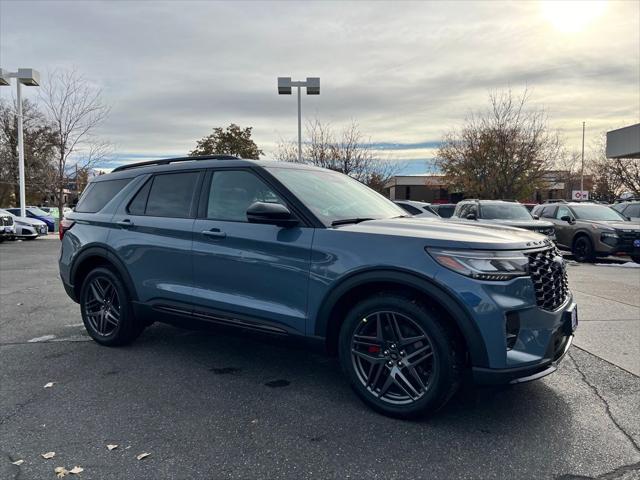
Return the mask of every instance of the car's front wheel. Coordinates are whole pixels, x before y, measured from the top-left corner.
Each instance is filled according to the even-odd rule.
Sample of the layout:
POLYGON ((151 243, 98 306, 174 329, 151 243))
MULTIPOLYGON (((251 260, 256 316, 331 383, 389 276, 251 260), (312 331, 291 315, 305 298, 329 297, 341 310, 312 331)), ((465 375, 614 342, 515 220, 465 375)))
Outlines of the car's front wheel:
POLYGON ((420 302, 407 296, 393 293, 382 293, 359 302, 348 314, 342 326, 339 341, 340 362, 356 393, 370 406, 380 412, 394 417, 409 418, 421 416, 434 411, 444 405, 457 389, 460 375, 459 353, 451 336, 440 322, 436 313, 420 302))
POLYGON ((639 263, 640 265, 640 255, 631 255, 631 259, 636 263, 639 263))
POLYGON ((80 303, 83 322, 88 333, 98 343, 108 346, 115 346, 127 344, 134 340, 141 334, 145 327, 144 323, 137 320, 131 307, 130 297, 125 286, 116 272, 107 267, 98 267, 91 271, 84 280, 81 288, 80 303))
POLYGON ((595 256, 593 246, 591 241, 587 236, 582 235, 574 240, 573 246, 572 253, 576 261, 581 262, 590 262, 594 260, 595 256))

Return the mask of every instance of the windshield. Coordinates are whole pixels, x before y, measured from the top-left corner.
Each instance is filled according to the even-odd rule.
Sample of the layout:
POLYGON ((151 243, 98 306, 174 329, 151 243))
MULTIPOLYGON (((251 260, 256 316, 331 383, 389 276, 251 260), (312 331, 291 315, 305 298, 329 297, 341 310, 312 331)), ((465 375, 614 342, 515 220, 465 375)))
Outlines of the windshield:
POLYGON ((495 204, 485 204, 481 205, 481 217, 484 219, 520 220, 532 220, 532 217, 528 210, 522 204, 507 204, 497 203, 495 204))
POLYGON ((50 216, 50 214, 44 211, 39 208, 35 207, 29 207, 28 209, 33 215, 46 217, 50 216))
POLYGON ((272 174, 302 201, 319 219, 328 224, 339 220, 352 219, 378 219, 405 216, 406 212, 392 202, 363 184, 343 174, 336 172, 288 168, 268 167, 267 170, 272 174))
POLYGON ((585 220, 602 221, 626 221, 626 217, 618 213, 618 212, 607 206, 597 205, 579 205, 575 206, 572 206, 575 216, 579 219, 585 220))

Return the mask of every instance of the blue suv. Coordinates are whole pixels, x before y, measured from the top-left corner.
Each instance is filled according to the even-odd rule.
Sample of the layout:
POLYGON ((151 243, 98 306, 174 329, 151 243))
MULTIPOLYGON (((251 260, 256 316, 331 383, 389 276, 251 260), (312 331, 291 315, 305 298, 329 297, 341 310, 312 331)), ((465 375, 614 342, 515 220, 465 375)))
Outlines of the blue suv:
POLYGON ((479 383, 516 383, 537 379, 553 372, 571 345, 578 312, 568 287, 564 261, 547 237, 524 230, 411 218, 392 202, 344 174, 298 164, 244 160, 226 156, 168 159, 129 165, 91 180, 74 211, 66 217, 59 263, 61 279, 69 296, 79 304, 88 335, 104 346, 129 344, 154 320, 185 326, 198 322, 227 325, 279 335, 298 336, 323 343, 331 354, 336 354, 356 393, 371 407, 389 416, 413 417, 437 410, 450 398, 466 375, 479 383))

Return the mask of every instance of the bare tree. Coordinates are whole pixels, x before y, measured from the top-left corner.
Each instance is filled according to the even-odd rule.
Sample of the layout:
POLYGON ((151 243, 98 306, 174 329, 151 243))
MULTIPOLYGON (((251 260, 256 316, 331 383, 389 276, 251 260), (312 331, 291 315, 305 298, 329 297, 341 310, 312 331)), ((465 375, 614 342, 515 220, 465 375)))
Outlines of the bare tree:
POLYGON ((101 90, 95 87, 75 71, 54 71, 41 88, 41 98, 51 122, 55 138, 55 145, 57 150, 55 187, 60 216, 62 216, 64 201, 64 190, 72 171, 78 172, 87 171, 109 152, 109 143, 96 139, 95 130, 108 116, 110 108, 103 103, 101 90))
POLYGON ((463 190, 466 195, 484 198, 505 198, 516 199, 529 198, 535 190, 543 185, 545 172, 552 167, 561 150, 561 143, 557 134, 549 130, 546 116, 543 110, 526 108, 530 97, 526 89, 520 97, 515 97, 510 90, 502 93, 490 93, 489 98, 489 109, 478 113, 472 113, 459 132, 454 130, 446 134, 438 152, 437 165, 453 185, 463 190))
MULTIPOLYGON (((23 103, 23 120, 25 161, 26 197, 28 203, 39 203, 44 201, 50 192, 53 165, 52 160, 55 153, 52 130, 50 125, 36 104, 24 98, 23 103)), ((19 197, 19 183, 17 143, 17 102, 10 103, 0 99, 0 205, 16 202, 19 197)))
MULTIPOLYGON (((357 123, 353 122, 341 131, 337 137, 329 124, 323 124, 317 118, 307 124, 306 129, 307 140, 303 145, 303 162, 343 173, 348 175, 378 191, 382 192, 387 181, 400 170, 401 165, 387 160, 376 158, 368 140, 361 132, 357 123)), ((275 157, 282 161, 298 162, 297 147, 294 143, 280 141, 275 157)))

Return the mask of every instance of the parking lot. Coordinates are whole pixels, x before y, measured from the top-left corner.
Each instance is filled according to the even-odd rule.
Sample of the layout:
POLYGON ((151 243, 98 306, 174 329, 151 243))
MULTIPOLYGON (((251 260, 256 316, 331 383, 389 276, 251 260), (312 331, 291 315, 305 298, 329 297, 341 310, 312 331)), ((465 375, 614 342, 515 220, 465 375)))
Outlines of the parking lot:
POLYGON ((25 479, 55 478, 54 468, 81 466, 84 470, 76 476, 87 479, 234 478, 571 478, 640 479, 640 274, 640 268, 623 268, 610 261, 607 265, 569 264, 570 283, 578 302, 581 320, 575 343, 558 372, 538 382, 503 388, 465 388, 437 415, 421 421, 400 421, 381 416, 366 408, 349 389, 336 360, 282 340, 228 331, 193 332, 154 324, 131 346, 113 349, 98 346, 85 335, 78 307, 65 295, 57 273, 58 240, 51 238, 0 244, 0 478, 25 479), (56 452, 51 460, 41 457, 44 452, 56 452), (135 457, 143 452, 151 454, 140 460, 135 457))

